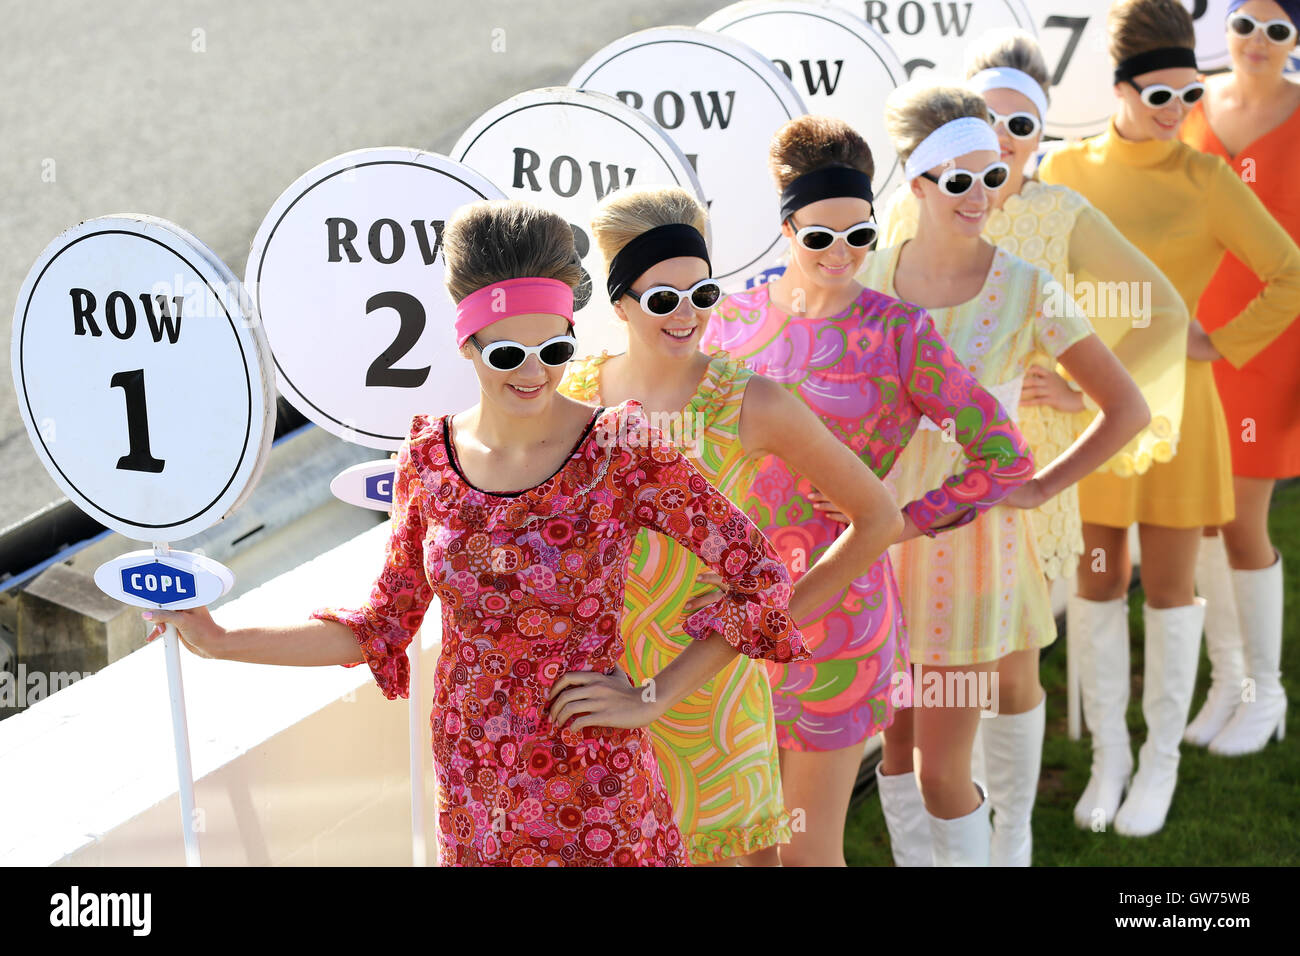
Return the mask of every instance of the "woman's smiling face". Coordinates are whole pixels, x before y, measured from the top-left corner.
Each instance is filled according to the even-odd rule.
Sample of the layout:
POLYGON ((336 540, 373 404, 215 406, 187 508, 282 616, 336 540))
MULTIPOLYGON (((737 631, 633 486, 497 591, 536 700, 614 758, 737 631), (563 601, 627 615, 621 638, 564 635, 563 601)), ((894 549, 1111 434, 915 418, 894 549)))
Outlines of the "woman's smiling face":
MULTIPOLYGON (((549 366, 539 360, 538 354, 529 354, 521 365, 509 371, 501 371, 487 364, 472 341, 467 341, 460 350, 462 355, 473 362, 483 395, 510 415, 525 417, 542 414, 547 410, 565 372, 567 365, 549 366)), ((565 334, 571 328, 568 320, 556 314, 537 313, 507 316, 485 327, 473 337, 483 350, 496 341, 509 340, 527 346, 536 346, 553 337, 565 334)))
POLYGON ((1172 96, 1167 104, 1157 108, 1149 107, 1141 100, 1141 92, 1133 84, 1142 89, 1155 85, 1166 85, 1176 92, 1202 79, 1196 69, 1189 67, 1171 67, 1145 73, 1132 78, 1133 83, 1123 82, 1114 85, 1121 102, 1118 123, 1124 128, 1124 137, 1135 141, 1154 140, 1171 140, 1176 138, 1179 126, 1191 108, 1177 95, 1172 96))
MULTIPOLYGON (((1280 44, 1269 40, 1262 28, 1258 28, 1248 37, 1242 37, 1230 28, 1226 29, 1228 50, 1235 72, 1269 77, 1279 76, 1284 72, 1289 57, 1296 54, 1300 38, 1300 30, 1289 44, 1280 44)), ((1290 22, 1284 9, 1273 0, 1250 0, 1233 13, 1251 16, 1261 24, 1280 19, 1290 22)))
POLYGON ((1037 108, 1031 100, 1022 93, 1008 89, 991 89, 982 94, 990 109, 1004 117, 1017 113, 1027 113, 1039 119, 1038 129, 1032 137, 1023 139, 1012 136, 1007 128, 1007 122, 1001 122, 994 128, 1000 144, 1000 158, 1007 163, 1013 171, 1019 172, 1023 170, 1038 147, 1042 133, 1043 118, 1039 116, 1037 108))
POLYGON ((811 203, 797 210, 782 226, 782 233, 790 242, 791 257, 803 275, 816 285, 831 288, 842 288, 852 283, 856 274, 860 271, 868 251, 867 247, 857 248, 851 246, 842 238, 836 238, 826 249, 809 250, 795 239, 796 232, 808 226, 822 226, 835 231, 842 231, 861 222, 871 221, 872 204, 865 199, 845 196, 825 199, 811 203))
POLYGON ((939 179, 947 168, 963 169, 975 174, 975 180, 968 190, 960 195, 953 196, 936 183, 922 177, 911 180, 910 188, 920 202, 922 220, 944 233, 965 237, 978 237, 993 206, 994 191, 986 186, 980 174, 992 164, 1002 161, 998 151, 989 149, 971 151, 955 158, 949 165, 934 167, 927 172, 939 179))
POLYGON ((633 283, 627 294, 614 304, 616 313, 628 323, 629 340, 639 347, 667 356, 679 357, 696 351, 713 309, 697 309, 688 296, 682 296, 674 310, 666 315, 655 315, 647 312, 640 306, 639 295, 656 286, 668 286, 678 290, 687 290, 709 276, 708 262, 695 256, 681 256, 661 261, 648 269, 633 283))

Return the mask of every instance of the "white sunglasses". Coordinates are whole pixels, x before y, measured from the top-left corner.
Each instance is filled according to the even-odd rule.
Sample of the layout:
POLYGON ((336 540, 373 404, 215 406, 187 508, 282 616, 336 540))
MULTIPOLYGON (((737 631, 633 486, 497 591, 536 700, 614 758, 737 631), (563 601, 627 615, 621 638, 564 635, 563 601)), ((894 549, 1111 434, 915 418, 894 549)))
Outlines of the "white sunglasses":
POLYGON ((877 234, 877 227, 873 222, 865 221, 853 225, 844 230, 838 231, 822 225, 808 225, 797 229, 795 236, 800 245, 811 251, 822 251, 829 248, 838 239, 843 239, 849 247, 857 249, 867 248, 875 241, 877 234))
POLYGON ((469 339, 479 350, 485 364, 498 371, 511 371, 523 365, 529 355, 536 354, 542 363, 551 367, 558 367, 572 360, 576 353, 577 341, 570 333, 550 338, 536 346, 528 346, 509 340, 499 340, 482 347, 474 336, 469 339))
POLYGON ((692 306, 699 310, 711 309, 721 297, 721 287, 715 279, 705 278, 687 289, 679 289, 666 285, 653 286, 639 295, 630 291, 626 293, 636 298, 642 309, 648 314, 660 317, 669 315, 675 311, 683 299, 689 299, 692 306))
POLYGON ((1000 114, 990 109, 988 111, 990 124, 995 128, 1001 122, 1005 122, 1009 134, 1018 139, 1031 139, 1039 130, 1040 122, 1037 116, 1028 112, 1018 112, 1006 115, 1000 114))
POLYGON ((1262 22, 1247 14, 1241 13, 1231 17, 1228 22, 1230 30, 1240 38, 1249 38, 1262 28, 1268 40, 1276 44, 1283 45, 1291 43, 1296 37, 1297 27, 1287 19, 1279 19, 1262 22))
POLYGON ((965 194, 974 184, 977 179, 981 180, 985 188, 992 190, 1000 189, 1007 181, 1010 167, 1004 162, 995 162, 978 173, 959 168, 949 168, 937 177, 928 172, 920 174, 925 178, 937 184, 940 190, 951 196, 959 196, 965 194))
POLYGON ((1152 109, 1160 109, 1170 104, 1176 96, 1182 99, 1183 103, 1189 107, 1198 101, 1204 93, 1205 87, 1203 83, 1197 81, 1177 90, 1166 84, 1154 84, 1143 87, 1138 86, 1130 77, 1127 81, 1139 93, 1142 103, 1152 109))

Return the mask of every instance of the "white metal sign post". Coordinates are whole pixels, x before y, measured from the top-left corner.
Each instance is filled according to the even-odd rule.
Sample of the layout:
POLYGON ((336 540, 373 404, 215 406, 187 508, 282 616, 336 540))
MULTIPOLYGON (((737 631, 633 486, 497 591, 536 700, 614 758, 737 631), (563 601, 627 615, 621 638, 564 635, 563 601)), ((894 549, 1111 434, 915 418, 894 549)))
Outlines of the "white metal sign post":
POLYGON ((785 123, 808 112, 793 85, 771 61, 743 42, 714 32, 681 27, 664 27, 637 32, 615 41, 592 56, 571 78, 571 86, 609 94, 654 120, 687 156, 706 195, 713 236, 712 273, 726 291, 740 291, 748 277, 778 262, 786 244, 780 230, 779 201, 767 165, 770 138, 785 123))
POLYGON ((609 192, 630 185, 678 185, 693 193, 702 203, 707 201, 693 168, 683 152, 659 126, 641 112, 604 93, 559 87, 523 92, 489 109, 460 136, 450 155, 485 174, 512 198, 524 199, 556 212, 570 223, 587 278, 575 296, 575 329, 580 355, 625 351, 627 338, 606 295, 604 265, 598 249, 588 234, 590 217, 597 203, 609 192))
MULTIPOLYGON (((171 551, 166 542, 193 536, 227 517, 247 498, 266 464, 273 436, 275 407, 268 348, 249 301, 233 273, 201 241, 174 224, 143 215, 118 215, 86 221, 60 235, 42 253, 25 278, 15 307, 10 360, 20 412, 36 453, 57 485, 71 501, 106 527, 154 547, 119 557, 97 568, 94 581, 109 595, 137 607, 183 609, 207 605, 231 589, 233 574, 203 555, 171 551)), ((177 632, 169 625, 164 635, 186 859, 190 866, 200 862, 177 632)))
MULTIPOLYGON (((480 392, 472 364, 459 355, 454 333, 455 308, 445 290, 442 240, 445 222, 458 207, 474 201, 506 198, 503 192, 473 169, 440 155, 413 148, 385 147, 359 150, 334 157, 302 175, 282 193, 264 219, 253 241, 245 275, 268 335, 281 393, 309 419, 342 439, 371 448, 396 451, 406 439, 413 414, 455 413, 476 404, 480 392)), ((407 648, 410 661, 409 713, 413 864, 426 865, 423 794, 426 715, 421 714, 420 636, 407 648)), ((395 468, 388 458, 351 466, 332 479, 331 492, 352 505, 390 511, 395 468)))

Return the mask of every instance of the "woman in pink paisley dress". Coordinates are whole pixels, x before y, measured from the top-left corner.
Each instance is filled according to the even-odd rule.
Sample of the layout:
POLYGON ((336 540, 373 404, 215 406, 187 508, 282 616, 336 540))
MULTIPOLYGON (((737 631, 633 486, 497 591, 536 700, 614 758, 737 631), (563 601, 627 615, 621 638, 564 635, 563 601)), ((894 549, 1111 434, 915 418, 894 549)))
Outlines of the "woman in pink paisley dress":
POLYGON ((305 626, 224 631, 204 610, 154 614, 177 624, 188 647, 213 657, 279 664, 367 664, 387 698, 408 696, 409 666, 406 650, 435 596, 440 602, 442 638, 431 719, 434 765, 439 787, 439 848, 442 865, 685 865, 688 861, 646 727, 739 654, 781 662, 808 656, 790 613, 791 577, 760 531, 670 443, 649 427, 636 401, 598 410, 555 393, 576 344, 572 336, 573 291, 582 275, 570 228, 561 217, 523 202, 500 200, 463 206, 447 223, 444 236, 447 288, 458 305, 457 342, 480 378, 480 404, 455 416, 416 415, 397 458, 390 534, 385 561, 364 606, 320 609, 305 626), (663 532, 701 558, 724 582, 723 596, 682 623, 694 642, 654 676, 653 694, 634 686, 617 664, 625 651, 619 628, 628 558, 641 528, 663 532))
MULTIPOLYGON (((867 251, 862 233, 871 215, 870 178, 874 170, 869 147, 849 125, 827 117, 805 116, 786 124, 772 139, 771 168, 782 197, 783 233, 792 240, 790 264, 781 278, 722 301, 703 338, 703 348, 723 349, 798 395, 877 476, 883 479, 924 418, 954 423, 953 436, 965 452, 967 467, 905 505, 903 540, 966 524, 1033 474, 1026 443, 995 398, 977 383, 936 332, 926 312, 863 287, 853 279, 867 251), (805 247, 795 236, 810 227, 841 234, 818 251, 805 247)), ((911 697, 898 691, 909 667, 904 623, 888 555, 881 555, 851 586, 846 597, 799 619, 812 660, 769 663, 785 799, 793 814, 801 813, 806 826, 782 852, 782 861, 831 866, 842 860, 843 823, 866 739, 890 725, 897 705, 908 706, 911 697)), ((797 581, 843 532, 842 512, 819 500, 808 479, 774 457, 761 463, 747 514, 765 531, 797 581)))

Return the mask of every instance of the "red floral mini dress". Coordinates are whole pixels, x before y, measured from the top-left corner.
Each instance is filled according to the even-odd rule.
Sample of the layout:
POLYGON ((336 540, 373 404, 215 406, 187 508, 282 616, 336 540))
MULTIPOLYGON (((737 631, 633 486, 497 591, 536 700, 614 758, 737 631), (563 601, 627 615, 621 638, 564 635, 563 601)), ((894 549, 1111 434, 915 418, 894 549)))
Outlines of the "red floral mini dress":
POLYGON ((441 604, 442 641, 431 720, 434 766, 439 786, 439 844, 442 865, 685 865, 687 858, 646 728, 556 728, 548 718, 549 689, 565 671, 612 672, 625 652, 620 630, 628 558, 640 528, 667 534, 725 578, 725 595, 682 622, 690 637, 702 640, 717 630, 731 646, 750 657, 788 663, 810 656, 788 612, 792 578, 767 540, 748 518, 705 480, 673 444, 649 427, 638 403, 599 409, 560 470, 535 488, 513 493, 489 493, 473 487, 459 470, 447 420, 417 415, 398 455, 386 562, 362 608, 318 608, 311 617, 345 623, 354 631, 378 685, 389 699, 408 696, 409 666, 406 650, 435 595, 441 604))

